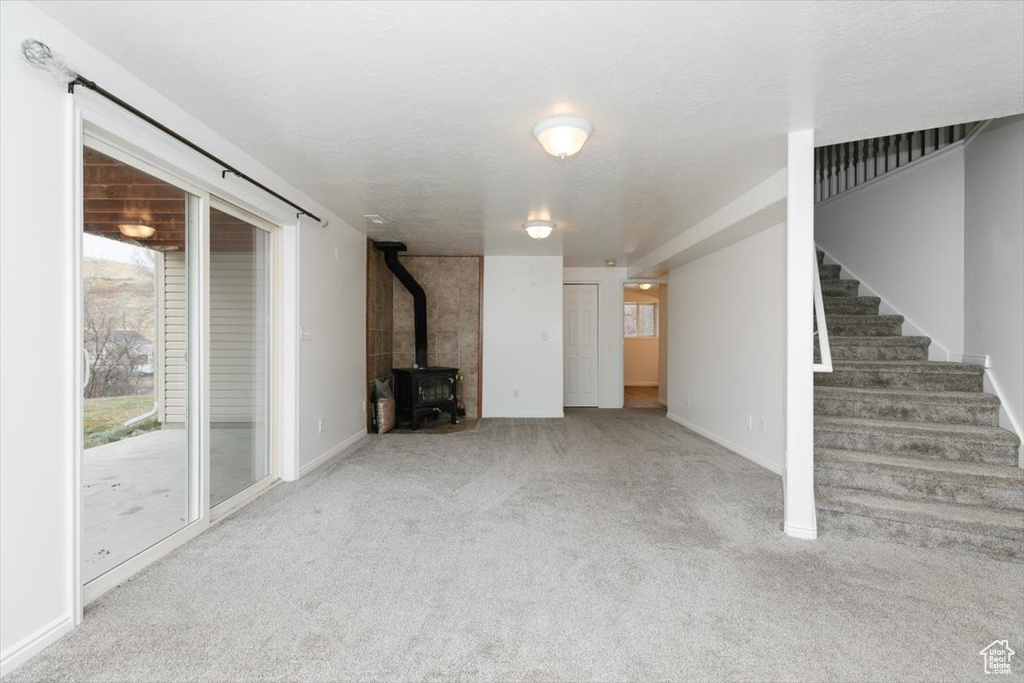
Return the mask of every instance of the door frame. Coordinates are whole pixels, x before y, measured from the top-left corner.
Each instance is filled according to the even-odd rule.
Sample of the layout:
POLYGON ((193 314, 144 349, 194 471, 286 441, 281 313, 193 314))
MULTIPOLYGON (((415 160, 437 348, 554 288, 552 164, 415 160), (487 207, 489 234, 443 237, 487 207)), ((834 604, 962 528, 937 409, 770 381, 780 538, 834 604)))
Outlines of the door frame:
MULTIPOLYGON (((269 362, 267 395, 268 407, 268 428, 267 433, 269 462, 267 475, 214 506, 209 507, 210 521, 215 522, 247 504, 281 481, 281 465, 278 441, 280 418, 279 401, 276 396, 279 379, 280 364, 277 353, 280 348, 280 287, 278 282, 281 271, 281 251, 280 226, 216 196, 211 194, 209 207, 233 216, 267 233, 270 240, 269 262, 271 270, 268 286, 270 291, 270 333, 268 343, 269 362)), ((207 481, 210 481, 210 458, 207 458, 206 469, 207 481)), ((204 295, 209 296, 209 290, 204 295)))
POLYGON ((74 436, 69 456, 71 461, 66 522, 66 542, 69 554, 68 589, 74 626, 81 625, 85 605, 210 528, 279 482, 298 478, 298 345, 290 343, 285 324, 297 330, 299 297, 298 268, 286 260, 298 258, 302 219, 256 189, 234 185, 203 159, 153 128, 85 91, 68 101, 67 119, 70 148, 65 176, 71 207, 66 228, 73 231, 70 259, 73 335, 67 342, 73 376, 72 408, 74 436), (127 163, 198 196, 198 226, 189 251, 197 250, 189 277, 199 299, 196 305, 189 304, 190 346, 198 356, 189 365, 189 421, 196 419, 196 428, 190 430, 190 478, 202 463, 203 473, 191 492, 190 508, 198 509, 198 515, 176 532, 84 585, 82 581, 82 547, 84 504, 82 489, 84 360, 81 351, 83 332, 83 296, 82 267, 84 224, 83 152, 87 138, 114 152, 127 163), (281 395, 271 415, 277 434, 271 437, 273 477, 258 487, 254 484, 217 506, 212 515, 209 504, 209 368, 208 364, 209 296, 209 210, 212 195, 278 228, 272 246, 275 329, 271 341, 276 347, 272 376, 281 395))

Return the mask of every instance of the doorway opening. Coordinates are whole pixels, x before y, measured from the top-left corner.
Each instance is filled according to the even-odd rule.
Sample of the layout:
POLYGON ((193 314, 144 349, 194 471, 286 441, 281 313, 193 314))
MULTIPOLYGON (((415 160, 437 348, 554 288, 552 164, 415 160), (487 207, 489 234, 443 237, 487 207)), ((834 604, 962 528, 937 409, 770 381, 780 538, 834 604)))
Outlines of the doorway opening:
POLYGON ((665 392, 666 308, 666 286, 656 282, 631 282, 624 285, 623 296, 623 391, 625 408, 640 408, 665 410, 665 392))

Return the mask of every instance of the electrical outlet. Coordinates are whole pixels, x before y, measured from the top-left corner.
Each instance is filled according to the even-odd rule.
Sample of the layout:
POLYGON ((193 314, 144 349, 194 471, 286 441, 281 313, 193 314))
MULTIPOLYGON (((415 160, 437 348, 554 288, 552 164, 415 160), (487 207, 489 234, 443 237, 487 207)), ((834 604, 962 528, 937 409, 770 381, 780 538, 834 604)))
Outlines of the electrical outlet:
POLYGON ((760 426, 760 430, 762 434, 766 434, 767 425, 766 418, 762 418, 761 421, 760 426))
POLYGON ((324 418, 320 417, 318 421, 318 430, 321 435, 325 433, 325 422, 324 418))
POLYGON ((690 406, 690 397, 691 396, 687 395, 685 397, 685 404, 687 407, 690 406))
POLYGON ((548 331, 542 331, 541 338, 542 342, 546 342, 550 341, 550 335, 548 331))
POLYGON ((362 404, 362 412, 365 416, 367 409, 367 403, 366 399, 363 399, 362 404))
POLYGON ((753 429, 753 419, 752 415, 748 415, 748 431, 752 431, 753 429))
POLYGON ((513 389, 513 397, 514 399, 518 399, 520 397, 519 390, 517 389, 513 389))

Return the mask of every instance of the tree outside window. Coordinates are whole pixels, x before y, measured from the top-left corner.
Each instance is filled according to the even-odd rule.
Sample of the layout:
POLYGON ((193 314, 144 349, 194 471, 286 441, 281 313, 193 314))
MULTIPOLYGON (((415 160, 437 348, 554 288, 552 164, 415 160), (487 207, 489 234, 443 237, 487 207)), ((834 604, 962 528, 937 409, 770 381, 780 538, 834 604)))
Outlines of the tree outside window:
POLYGON ((624 322, 623 334, 625 338, 654 338, 658 337, 657 320, 657 303, 645 303, 629 302, 624 304, 623 322, 624 322))

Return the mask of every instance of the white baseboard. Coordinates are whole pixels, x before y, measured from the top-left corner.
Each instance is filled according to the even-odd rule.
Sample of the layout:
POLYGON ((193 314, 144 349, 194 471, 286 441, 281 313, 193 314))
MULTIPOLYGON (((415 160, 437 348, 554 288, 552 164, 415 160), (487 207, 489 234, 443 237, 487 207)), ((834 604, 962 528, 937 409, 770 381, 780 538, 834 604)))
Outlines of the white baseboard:
POLYGON ((929 352, 929 360, 938 361, 945 361, 950 360, 952 355, 949 350, 939 343, 925 330, 919 326, 904 313, 889 303, 886 298, 877 292, 856 273, 852 271, 849 267, 834 257, 815 242, 816 248, 822 250, 828 262, 840 265, 843 271, 851 278, 859 281, 862 289, 861 295, 878 297, 881 301, 879 311, 883 315, 901 315, 904 319, 902 333, 906 336, 919 336, 928 337, 930 341, 929 352))
POLYGON ((1024 469, 1024 429, 1018 416, 1008 409, 1005 395, 998 380, 994 375, 991 368, 986 367, 983 388, 985 393, 994 394, 1000 401, 999 426, 1016 434, 1021 441, 1018 451, 1018 467, 1024 469))
POLYGON ((71 631, 74 627, 74 620, 72 615, 68 614, 57 619, 39 629, 11 647, 0 655, 0 676, 6 676, 35 655, 71 631))
POLYGON ((783 474, 784 468, 762 456, 741 446, 734 444, 726 439, 680 417, 671 413, 667 413, 666 417, 708 439, 780 476, 783 474))
POLYGON ((988 355, 978 355, 964 354, 962 355, 950 355, 949 360, 948 361, 974 365, 980 365, 985 368, 990 368, 990 359, 988 355))
POLYGON ((813 540, 817 538, 817 530, 788 524, 784 524, 784 532, 789 536, 795 538, 813 540))
POLYGON ((625 382, 624 385, 628 387, 655 387, 659 386, 659 382, 655 381, 656 382, 625 382))
POLYGON ((299 474, 299 478, 303 477, 332 458, 366 437, 368 433, 364 430, 354 434, 339 444, 331 448, 310 462, 300 468, 299 474))

